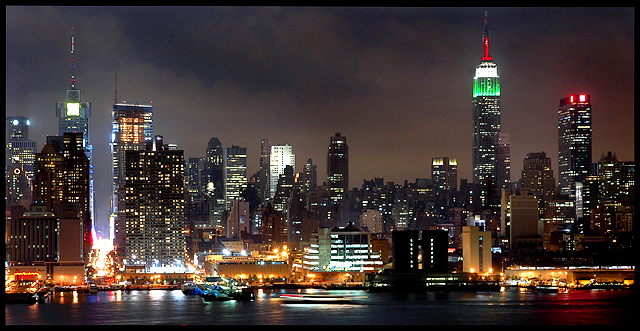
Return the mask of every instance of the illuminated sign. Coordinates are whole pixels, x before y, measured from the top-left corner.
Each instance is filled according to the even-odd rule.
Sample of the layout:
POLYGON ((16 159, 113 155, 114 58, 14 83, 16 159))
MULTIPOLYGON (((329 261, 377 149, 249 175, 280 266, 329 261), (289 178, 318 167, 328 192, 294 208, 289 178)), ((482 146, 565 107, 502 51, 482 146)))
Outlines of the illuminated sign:
POLYGON ((68 103, 67 106, 67 116, 79 116, 80 114, 80 110, 79 112, 80 107, 79 103, 68 103))

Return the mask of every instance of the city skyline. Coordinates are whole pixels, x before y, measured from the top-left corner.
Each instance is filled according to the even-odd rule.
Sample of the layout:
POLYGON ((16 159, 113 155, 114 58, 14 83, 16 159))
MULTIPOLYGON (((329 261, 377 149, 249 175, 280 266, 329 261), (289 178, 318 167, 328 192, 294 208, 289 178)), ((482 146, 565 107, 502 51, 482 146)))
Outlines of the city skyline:
POLYGON ((475 68, 481 60, 485 9, 488 13, 492 57, 498 63, 502 89, 501 102, 502 132, 511 135, 511 182, 520 179, 523 161, 529 153, 544 152, 551 158, 554 175, 558 179, 557 114, 559 100, 571 94, 591 94, 593 126, 593 162, 610 150, 622 161, 634 161, 634 8, 535 8, 235 7, 6 7, 6 116, 27 116, 31 122, 29 138, 37 142, 38 153, 49 135, 57 135, 55 102, 64 100, 72 73, 69 49, 72 34, 75 38, 76 86, 92 104, 91 131, 96 181, 96 221, 105 226, 111 197, 110 158, 111 111, 116 97, 115 77, 117 72, 117 101, 154 103, 154 132, 184 151, 184 158, 204 157, 209 139, 218 136, 223 147, 246 146, 248 176, 258 171, 261 139, 269 139, 272 145, 290 144, 298 158, 295 171, 300 173, 309 157, 318 166, 319 184, 325 181, 328 140, 338 131, 349 139, 350 187, 360 187, 363 181, 379 177, 398 183, 431 177, 431 160, 435 157, 450 157, 458 160, 458 178, 471 181, 472 83, 475 68))

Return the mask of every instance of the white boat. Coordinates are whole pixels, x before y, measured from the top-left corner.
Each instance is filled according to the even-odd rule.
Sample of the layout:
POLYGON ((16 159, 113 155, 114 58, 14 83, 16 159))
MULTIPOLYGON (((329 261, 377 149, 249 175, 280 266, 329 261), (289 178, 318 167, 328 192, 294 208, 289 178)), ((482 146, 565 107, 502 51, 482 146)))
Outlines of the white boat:
POLYGON ((559 288, 558 286, 546 285, 539 285, 535 287, 535 290, 539 292, 552 293, 557 293, 559 292, 559 288))
POLYGON ((89 292, 93 294, 97 293, 98 291, 98 286, 95 284, 90 284, 89 288, 89 292))
POLYGON ((298 294, 284 294, 280 295, 280 299, 284 302, 299 303, 342 303, 357 302, 360 300, 368 298, 365 296, 350 294, 328 293, 300 293, 298 294))

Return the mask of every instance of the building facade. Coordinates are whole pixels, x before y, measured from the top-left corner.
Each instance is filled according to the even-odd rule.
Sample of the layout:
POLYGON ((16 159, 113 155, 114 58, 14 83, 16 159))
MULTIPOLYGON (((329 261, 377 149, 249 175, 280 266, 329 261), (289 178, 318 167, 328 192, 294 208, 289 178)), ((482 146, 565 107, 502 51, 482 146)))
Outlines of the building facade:
POLYGON ((585 94, 571 95, 560 100, 560 104, 558 110, 558 155, 559 183, 560 193, 571 197, 575 197, 575 183, 580 182, 591 174, 592 156, 592 134, 591 107, 590 96, 585 94))
POLYGON ((183 150, 169 150, 162 142, 161 136, 156 136, 154 144, 150 143, 147 149, 138 151, 132 150, 126 151, 125 178, 122 192, 124 196, 119 211, 119 218, 123 219, 125 224, 124 249, 125 265, 139 265, 147 267, 184 267, 186 254, 185 232, 184 159, 183 150))
POLYGON ((473 129, 472 142, 472 158, 473 184, 480 184, 484 186, 482 199, 485 203, 485 208, 493 206, 498 199, 492 198, 497 192, 492 192, 498 184, 497 164, 499 140, 501 128, 500 118, 501 114, 500 103, 501 98, 500 83, 497 65, 493 61, 489 51, 489 36, 486 16, 483 38, 483 55, 479 64, 476 68, 473 80, 473 97, 472 102, 473 108, 472 125, 473 129))

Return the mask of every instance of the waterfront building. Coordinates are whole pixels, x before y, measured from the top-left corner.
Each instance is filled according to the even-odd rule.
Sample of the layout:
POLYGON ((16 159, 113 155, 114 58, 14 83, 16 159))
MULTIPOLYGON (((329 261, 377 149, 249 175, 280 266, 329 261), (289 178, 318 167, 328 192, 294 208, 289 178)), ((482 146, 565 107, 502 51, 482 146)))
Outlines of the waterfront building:
POLYGON ((148 267, 184 267, 186 256, 184 208, 185 204, 184 187, 184 158, 183 151, 170 149, 164 144, 161 136, 155 136, 154 140, 148 144, 146 150, 126 150, 124 171, 125 177, 124 184, 122 188, 123 200, 119 210, 119 217, 125 221, 124 254, 125 265, 138 265, 148 267))
POLYGON ((558 155, 559 183, 560 193, 575 198, 575 183, 580 182, 591 174, 592 158, 592 128, 590 95, 582 94, 576 94, 560 99, 558 111, 558 155))
POLYGON ((422 266, 422 270, 426 272, 448 272, 448 247, 449 239, 448 232, 444 230, 423 230, 421 233, 421 246, 422 266))
POLYGON ((362 231, 358 228, 351 225, 350 226, 339 228, 319 227, 316 233, 311 237, 310 246, 303 256, 303 268, 310 272, 346 272, 375 273, 382 270, 382 261, 379 253, 372 250, 372 237, 368 231, 362 231))
POLYGON ((417 270, 419 269, 420 249, 419 231, 415 230, 397 230, 392 232, 392 254, 393 258, 392 263, 392 268, 397 271, 406 271, 417 270))
POLYGON ((497 163, 499 140, 501 125, 500 118, 501 114, 500 103, 501 98, 500 81, 497 66, 490 53, 489 46, 489 36, 486 13, 485 11, 483 41, 483 55, 479 64, 476 68, 473 80, 473 108, 472 125, 473 129, 472 142, 472 159, 473 183, 483 185, 482 198, 485 209, 496 209, 499 204, 497 163))
POLYGON ((463 226, 462 231, 463 245, 462 243, 463 267, 463 272, 476 273, 486 273, 491 271, 492 267, 492 257, 491 242, 492 244, 491 232, 485 231, 479 226, 463 226))

